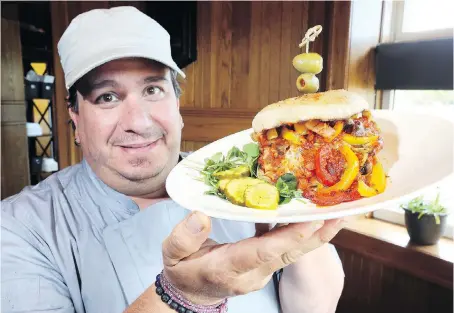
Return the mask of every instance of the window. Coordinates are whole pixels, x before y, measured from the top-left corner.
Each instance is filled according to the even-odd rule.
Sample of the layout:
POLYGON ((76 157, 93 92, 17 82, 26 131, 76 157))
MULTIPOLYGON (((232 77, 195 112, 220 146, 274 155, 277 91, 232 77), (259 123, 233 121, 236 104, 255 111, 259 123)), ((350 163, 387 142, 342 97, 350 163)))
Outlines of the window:
MULTIPOLYGON (((384 16, 382 28, 385 33, 382 39, 391 43, 414 42, 453 37, 454 23, 452 16, 454 9, 454 2, 448 1, 440 1, 435 3, 428 1, 400 1, 392 3, 384 12, 389 16, 384 16)), ((454 90, 431 86, 427 89, 419 88, 411 88, 413 83, 425 85, 425 82, 412 81, 407 84, 401 80, 396 80, 397 85, 410 87, 393 89, 385 88, 382 92, 382 102, 376 105, 382 109, 424 112, 450 118, 454 124, 454 90)), ((441 203, 451 211, 454 211, 454 179, 433 188, 423 195, 425 199, 433 200, 439 192, 441 203)), ((405 223, 403 210, 398 207, 391 207, 376 211, 372 214, 376 218, 402 225, 405 223)), ((448 226, 443 236, 453 239, 454 214, 448 218, 448 226)), ((427 73, 427 75, 435 75, 439 73, 427 73)), ((452 81, 445 85, 452 85, 452 81)), ((448 73, 452 78, 452 72, 448 73)))
POLYGON ((430 39, 444 37, 448 37, 453 35, 454 19, 451 17, 454 10, 454 2, 450 1, 406 1, 399 1, 393 2, 391 7, 388 12, 390 16, 390 25, 384 25, 385 29, 390 32, 389 36, 391 41, 400 41, 413 40, 430 39))

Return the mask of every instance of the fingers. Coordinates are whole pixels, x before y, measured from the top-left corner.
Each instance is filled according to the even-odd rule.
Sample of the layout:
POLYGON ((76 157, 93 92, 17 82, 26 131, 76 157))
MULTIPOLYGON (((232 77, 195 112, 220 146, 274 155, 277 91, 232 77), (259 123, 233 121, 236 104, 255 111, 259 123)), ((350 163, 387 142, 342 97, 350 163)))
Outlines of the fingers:
POLYGON ((317 233, 315 237, 316 241, 318 239, 320 243, 320 245, 330 242, 338 233, 341 229, 345 227, 346 223, 346 221, 342 219, 333 219, 325 222, 325 227, 321 228, 317 233))
POLYGON ((211 223, 209 218, 201 212, 193 212, 184 220, 175 227, 172 232, 164 241, 162 246, 163 260, 165 266, 175 266, 181 259, 185 258, 199 250, 204 242, 205 244, 211 229, 211 223))
POLYGON ((279 258, 288 251, 297 249, 306 239, 311 237, 315 232, 323 226, 323 221, 316 221, 318 222, 297 223, 275 228, 259 237, 254 237, 229 245, 226 256, 231 266, 231 270, 241 274, 257 268, 264 264, 268 263, 277 258, 279 258))
POLYGON ((318 230, 309 238, 308 238, 297 247, 295 249, 289 250, 285 252, 278 258, 274 259, 267 264, 262 267, 263 275, 267 275, 290 264, 297 262, 299 258, 308 253, 320 247, 326 243, 330 242, 344 226, 345 222, 340 219, 326 220, 323 227, 318 230))

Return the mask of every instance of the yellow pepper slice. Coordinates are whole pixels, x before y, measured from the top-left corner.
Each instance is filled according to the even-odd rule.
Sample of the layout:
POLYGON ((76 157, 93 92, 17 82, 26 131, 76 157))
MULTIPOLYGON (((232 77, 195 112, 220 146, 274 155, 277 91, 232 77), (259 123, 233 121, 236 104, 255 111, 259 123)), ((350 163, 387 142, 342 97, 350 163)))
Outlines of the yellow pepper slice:
POLYGON ((294 128, 297 133, 303 135, 305 135, 307 133, 307 129, 305 125, 303 124, 305 123, 296 123, 295 125, 294 123, 294 128))
POLYGON ((373 136, 362 137, 358 137, 348 134, 344 134, 343 136, 343 140, 348 143, 352 145, 360 145, 365 144, 372 143, 378 140, 379 135, 373 136))
POLYGON ((293 143, 293 144, 297 144, 297 145, 301 143, 300 137, 293 131, 285 127, 283 127, 282 130, 282 138, 283 138, 293 143))
POLYGON ((341 121, 337 121, 335 125, 334 126, 335 133, 331 137, 327 138, 325 138, 325 141, 330 142, 334 140, 342 131, 344 127, 344 123, 341 121))
POLYGON ((376 157, 375 160, 375 164, 372 169, 372 172, 370 178, 370 186, 375 189, 376 189, 378 193, 383 193, 386 187, 386 174, 382 165, 376 157))
POLYGON ((266 134, 268 140, 271 140, 277 138, 278 136, 277 130, 274 128, 270 129, 269 129, 266 134))
POLYGON ((365 110, 362 112, 362 116, 367 118, 368 119, 372 118, 371 117, 371 112, 369 110, 365 110))
POLYGON ((372 172, 370 176, 370 187, 362 181, 358 181, 358 191, 362 197, 369 197, 374 196, 380 193, 384 192, 386 185, 386 175, 382 165, 375 157, 375 164, 373 167, 372 172))
POLYGON ((367 184, 360 180, 358 182, 358 190, 359 194, 363 197, 370 197, 374 196, 378 194, 377 190, 373 188, 368 186, 367 184))
POLYGON ((328 193, 334 191, 344 191, 348 189, 352 184, 355 180, 359 172, 359 162, 358 158, 354 152, 353 152, 349 146, 344 144, 339 150, 346 160, 346 168, 343 173, 339 182, 330 187, 320 189, 320 193, 328 193))

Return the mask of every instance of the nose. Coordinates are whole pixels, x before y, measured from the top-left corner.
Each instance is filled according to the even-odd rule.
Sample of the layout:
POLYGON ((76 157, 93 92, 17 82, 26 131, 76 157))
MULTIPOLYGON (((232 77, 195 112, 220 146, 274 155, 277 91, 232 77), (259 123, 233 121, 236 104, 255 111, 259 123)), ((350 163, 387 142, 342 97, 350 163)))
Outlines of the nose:
POLYGON ((142 134, 147 132, 153 123, 151 116, 150 108, 148 106, 145 102, 141 97, 129 96, 123 101, 123 109, 121 113, 120 121, 120 125, 122 129, 126 132, 132 132, 138 134, 142 134))

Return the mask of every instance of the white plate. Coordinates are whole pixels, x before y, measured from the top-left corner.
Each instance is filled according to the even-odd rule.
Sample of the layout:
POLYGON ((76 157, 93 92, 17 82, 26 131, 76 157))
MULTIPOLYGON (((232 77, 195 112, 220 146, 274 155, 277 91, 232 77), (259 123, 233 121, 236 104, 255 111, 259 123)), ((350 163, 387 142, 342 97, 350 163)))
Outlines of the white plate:
POLYGON ((250 136, 252 129, 239 132, 214 142, 192 153, 175 167, 167 178, 166 186, 169 196, 180 205, 190 210, 198 210, 212 217, 240 221, 263 223, 287 223, 317 220, 323 220, 361 214, 398 204, 417 195, 424 190, 453 176, 454 168, 454 123, 439 117, 398 112, 387 110, 376 110, 372 112, 375 120, 381 129, 384 142, 384 149, 380 152, 379 156, 389 177, 386 191, 378 196, 327 207, 317 207, 309 201, 305 204, 294 200, 287 204, 279 206, 276 211, 265 211, 234 205, 227 201, 214 196, 203 194, 209 188, 202 182, 193 178, 201 175, 195 170, 190 168, 194 162, 203 164, 205 158, 209 157, 218 152, 226 153, 229 149, 236 145, 240 149, 247 143, 252 142, 250 136))

